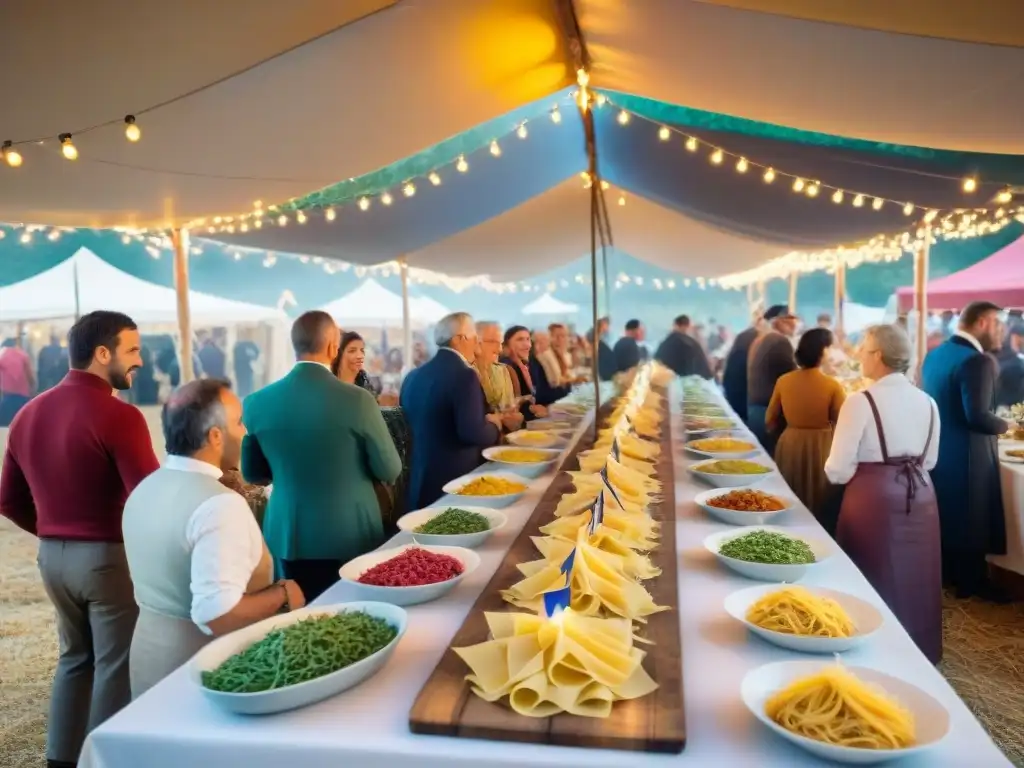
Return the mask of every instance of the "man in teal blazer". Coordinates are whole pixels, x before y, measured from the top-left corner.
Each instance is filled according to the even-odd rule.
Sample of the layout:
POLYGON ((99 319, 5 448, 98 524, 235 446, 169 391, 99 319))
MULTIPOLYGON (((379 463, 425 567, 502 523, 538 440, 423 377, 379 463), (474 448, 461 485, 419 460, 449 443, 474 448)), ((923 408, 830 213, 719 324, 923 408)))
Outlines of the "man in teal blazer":
POLYGON ((262 526, 269 550, 281 563, 286 578, 296 581, 310 602, 338 580, 338 568, 347 561, 378 547, 385 537, 373 481, 394 482, 402 471, 401 461, 373 395, 361 388, 340 382, 331 372, 330 365, 339 350, 340 332, 334 320, 325 312, 307 312, 295 321, 290 335, 298 362, 286 377, 245 398, 244 421, 248 433, 242 444, 242 474, 249 483, 274 484, 262 526))

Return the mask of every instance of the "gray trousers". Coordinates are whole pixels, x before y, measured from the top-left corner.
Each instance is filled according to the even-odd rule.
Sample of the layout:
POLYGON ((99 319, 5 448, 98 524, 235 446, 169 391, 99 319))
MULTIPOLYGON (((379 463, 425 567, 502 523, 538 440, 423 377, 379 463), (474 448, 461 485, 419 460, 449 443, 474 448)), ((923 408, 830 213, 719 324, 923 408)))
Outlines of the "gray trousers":
POLYGON ((41 539, 38 562, 45 589, 56 609, 59 644, 59 657, 51 695, 47 741, 47 759, 75 763, 88 733, 131 701, 129 669, 129 651, 138 612, 123 544, 41 539))

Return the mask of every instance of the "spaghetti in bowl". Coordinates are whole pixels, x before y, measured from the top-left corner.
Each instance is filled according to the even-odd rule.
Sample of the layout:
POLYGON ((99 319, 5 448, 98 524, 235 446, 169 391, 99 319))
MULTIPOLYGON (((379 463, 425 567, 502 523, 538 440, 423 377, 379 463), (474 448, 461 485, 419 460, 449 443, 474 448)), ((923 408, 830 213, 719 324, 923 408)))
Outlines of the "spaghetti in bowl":
POLYGON ((741 685, 741 698, 754 716, 778 735, 819 758, 845 764, 875 764, 920 753, 935 747, 949 734, 950 714, 939 701, 907 681, 868 667, 843 667, 818 661, 787 661, 764 665, 748 672, 741 685), (859 707, 869 704, 878 715, 869 722, 850 707, 848 701, 859 707), (825 708, 829 701, 840 702, 834 712, 825 708))
POLYGON ((743 624, 754 634, 778 646, 799 652, 812 653, 841 653, 859 646, 881 627, 884 621, 881 613, 870 603, 843 592, 817 587, 805 587, 789 584, 768 584, 740 590, 729 595, 724 604, 726 612, 743 624))

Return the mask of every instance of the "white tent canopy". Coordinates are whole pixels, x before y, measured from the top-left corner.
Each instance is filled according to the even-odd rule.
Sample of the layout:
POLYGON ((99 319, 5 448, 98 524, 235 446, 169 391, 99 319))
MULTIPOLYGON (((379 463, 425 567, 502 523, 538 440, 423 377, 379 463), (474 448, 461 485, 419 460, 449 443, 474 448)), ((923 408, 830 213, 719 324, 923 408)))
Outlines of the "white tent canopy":
POLYGON ((374 279, 368 278, 353 290, 323 306, 321 309, 331 315, 342 328, 357 327, 401 326, 403 322, 403 304, 401 296, 390 291, 382 286, 374 279))
MULTIPOLYGON (((49 269, 20 282, 0 288, 0 321, 26 321, 70 318, 76 315, 76 281, 78 294, 77 308, 80 314, 102 309, 124 312, 139 324, 177 323, 177 302, 175 289, 146 281, 119 270, 83 246, 68 259, 49 269)), ((287 320, 287 315, 279 309, 225 299, 194 291, 189 293, 193 327, 203 327, 287 320)))
MULTIPOLYGON (((348 0, 295 0, 283 14, 280 5, 239 0, 178 0, 155 34, 147 4, 119 1, 7 0, 0 32, 0 63, 10 76, 4 81, 4 138, 23 142, 24 168, 0 175, 0 215, 7 219, 70 226, 171 226, 200 216, 237 215, 258 200, 273 204, 388 165, 572 84, 575 78, 552 0, 348 0), (74 164, 61 158, 56 136, 70 131, 82 157, 74 164), (125 141, 122 117, 136 113, 143 140, 134 145, 125 141), (314 84, 336 72, 359 74, 333 80, 328 93, 314 84)), ((814 3, 791 0, 648 0, 643 3, 576 0, 579 21, 592 58, 591 85, 747 119, 881 142, 1008 154, 1024 154, 1024 100, 1008 99, 1024 66, 1024 26, 1009 23, 1005 4, 964 4, 931 14, 923 2, 814 3), (783 52, 769 61, 748 52, 763 49, 783 52), (964 101, 949 94, 969 94, 971 120, 964 120, 964 101), (909 83, 914 89, 913 109, 905 108, 909 83)))
POLYGON ((846 333, 859 333, 869 326, 884 323, 886 315, 886 307, 873 307, 847 301, 842 304, 843 322, 843 328, 846 333))
POLYGON ((562 301, 556 298, 550 293, 545 293, 524 307, 521 312, 525 315, 565 315, 574 314, 579 311, 579 306, 575 304, 562 301))
POLYGON ((434 299, 426 296, 410 297, 410 313, 412 318, 427 323, 435 323, 447 315, 451 313, 450 309, 434 299))

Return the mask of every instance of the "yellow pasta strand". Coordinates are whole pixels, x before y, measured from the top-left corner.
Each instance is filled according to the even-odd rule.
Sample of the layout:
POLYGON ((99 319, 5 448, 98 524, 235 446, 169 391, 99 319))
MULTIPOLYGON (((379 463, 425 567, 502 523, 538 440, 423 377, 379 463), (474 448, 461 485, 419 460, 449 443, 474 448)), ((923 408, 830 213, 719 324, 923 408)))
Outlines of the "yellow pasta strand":
POLYGON ((841 638, 850 637, 856 633, 856 627, 842 606, 832 599, 816 595, 803 587, 793 586, 765 595, 749 607, 746 616, 747 621, 761 628, 785 634, 831 638, 841 638))

